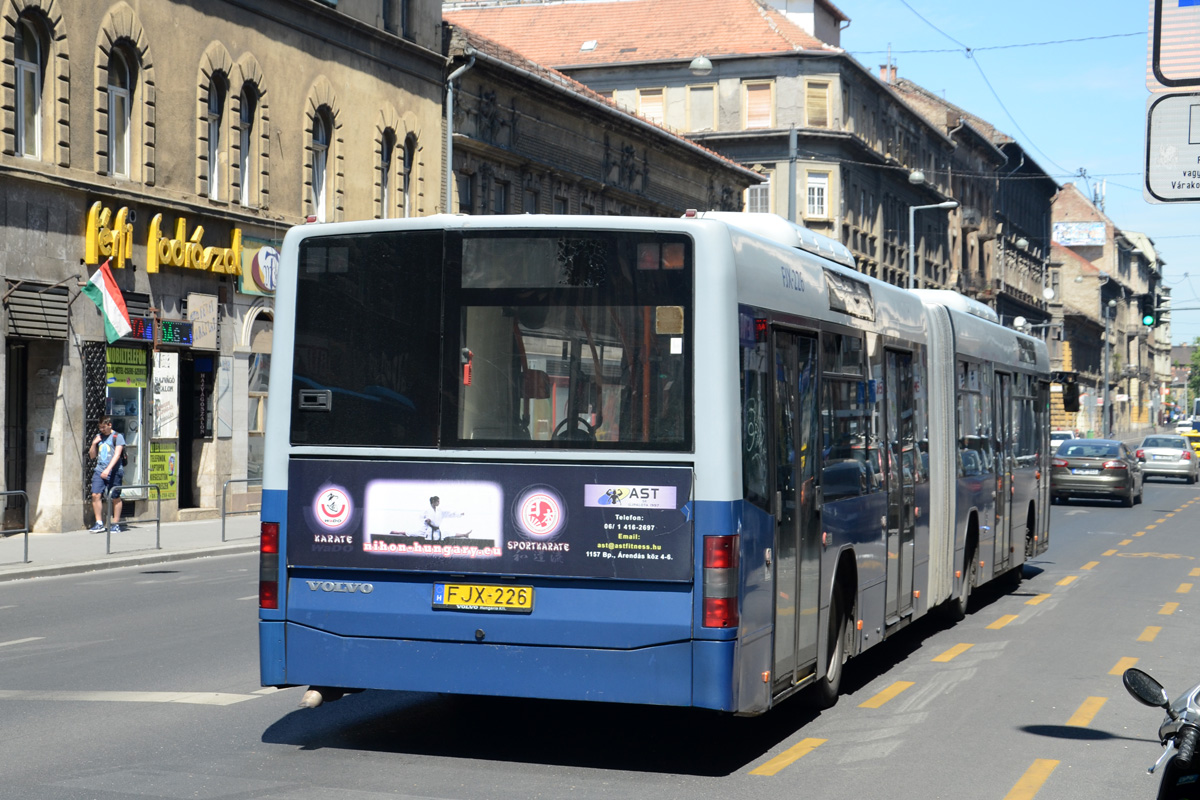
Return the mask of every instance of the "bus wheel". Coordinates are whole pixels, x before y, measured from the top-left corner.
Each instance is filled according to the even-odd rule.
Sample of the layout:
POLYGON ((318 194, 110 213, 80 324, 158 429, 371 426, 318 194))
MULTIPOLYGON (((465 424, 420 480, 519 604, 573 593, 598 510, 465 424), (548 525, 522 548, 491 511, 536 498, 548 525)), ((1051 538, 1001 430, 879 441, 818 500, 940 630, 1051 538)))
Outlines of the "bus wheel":
POLYGON ((950 618, 955 622, 960 621, 966 617, 971 592, 978 572, 978 567, 974 551, 972 551, 966 562, 963 576, 963 580, 959 595, 949 603, 949 609, 950 618))
POLYGON ((845 663, 847 659, 847 649, 849 625, 848 618, 842 607, 844 603, 840 587, 835 587, 830 606, 829 625, 827 647, 828 659, 825 675, 817 679, 811 694, 814 707, 821 709, 831 708, 837 702, 845 663))

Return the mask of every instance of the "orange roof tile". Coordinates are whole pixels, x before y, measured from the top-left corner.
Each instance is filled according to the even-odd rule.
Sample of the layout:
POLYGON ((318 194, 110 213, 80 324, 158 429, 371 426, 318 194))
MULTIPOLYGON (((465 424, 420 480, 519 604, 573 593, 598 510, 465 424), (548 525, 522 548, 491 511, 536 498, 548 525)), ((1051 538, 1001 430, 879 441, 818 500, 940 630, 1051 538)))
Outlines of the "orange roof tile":
POLYGON ((814 38, 777 11, 755 0, 590 0, 586 2, 566 2, 501 5, 470 4, 444 7, 443 16, 447 22, 470 29, 515 49, 536 62, 559 68, 616 63, 687 60, 699 55, 712 57, 759 54, 781 54, 803 50, 841 51, 814 38))

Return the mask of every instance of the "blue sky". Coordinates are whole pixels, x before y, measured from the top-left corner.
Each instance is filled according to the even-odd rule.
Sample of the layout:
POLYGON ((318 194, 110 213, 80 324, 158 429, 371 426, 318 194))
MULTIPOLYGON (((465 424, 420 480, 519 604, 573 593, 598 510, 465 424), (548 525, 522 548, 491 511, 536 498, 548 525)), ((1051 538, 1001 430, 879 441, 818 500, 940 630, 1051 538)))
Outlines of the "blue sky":
POLYGON ((944 96, 949 101, 985 119, 1020 142, 1060 184, 1073 181, 1087 192, 1087 184, 1075 174, 1085 169, 1092 185, 1107 178, 1106 213, 1119 228, 1149 234, 1165 262, 1164 281, 1172 288, 1173 305, 1197 307, 1196 311, 1176 310, 1172 315, 1172 342, 1189 343, 1200 335, 1200 204, 1155 205, 1142 199, 1146 104, 1149 92, 1145 85, 1149 0, 1011 0, 1002 4, 943 0, 886 0, 832 0, 852 21, 842 33, 841 46, 877 75, 890 43, 898 74, 944 96), (978 50, 969 59, 962 50, 1082 38, 1113 37, 1044 46, 978 50), (956 52, 916 53, 927 50, 952 50, 956 52))

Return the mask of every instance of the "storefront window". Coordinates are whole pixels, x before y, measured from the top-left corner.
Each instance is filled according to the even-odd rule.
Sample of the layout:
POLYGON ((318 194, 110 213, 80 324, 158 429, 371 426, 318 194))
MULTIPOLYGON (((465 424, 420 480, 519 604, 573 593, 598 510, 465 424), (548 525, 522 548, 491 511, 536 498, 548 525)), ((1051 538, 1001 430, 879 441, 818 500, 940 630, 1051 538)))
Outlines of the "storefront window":
MULTIPOLYGON (((110 347, 106 353, 106 375, 107 389, 105 399, 104 413, 112 418, 113 430, 125 437, 127 462, 124 470, 124 485, 129 486, 145 483, 143 422, 145 418, 145 401, 148 382, 148 353, 145 349, 124 347, 110 347)), ((123 494, 129 500, 143 497, 143 490, 134 490, 123 494)))
POLYGON ((270 354, 254 353, 250 355, 248 386, 248 418, 247 422, 248 442, 247 477, 251 479, 258 479, 262 478, 263 447, 265 427, 266 404, 269 381, 270 354))

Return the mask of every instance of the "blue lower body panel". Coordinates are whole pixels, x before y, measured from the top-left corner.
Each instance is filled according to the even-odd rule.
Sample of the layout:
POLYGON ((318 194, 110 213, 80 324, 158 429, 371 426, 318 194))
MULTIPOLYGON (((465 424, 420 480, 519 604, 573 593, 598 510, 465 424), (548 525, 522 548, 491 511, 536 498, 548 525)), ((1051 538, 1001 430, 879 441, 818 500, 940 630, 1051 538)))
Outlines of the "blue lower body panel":
POLYGON ((273 628, 279 623, 260 623, 263 679, 265 685, 304 685, 504 696, 699 707, 733 711, 732 681, 733 641, 687 641, 626 650, 346 637, 291 623, 283 623, 281 644, 273 628), (269 653, 282 644, 285 669, 269 653))

